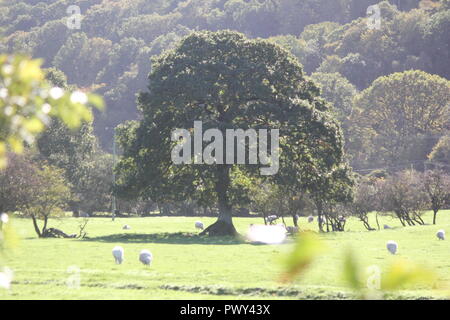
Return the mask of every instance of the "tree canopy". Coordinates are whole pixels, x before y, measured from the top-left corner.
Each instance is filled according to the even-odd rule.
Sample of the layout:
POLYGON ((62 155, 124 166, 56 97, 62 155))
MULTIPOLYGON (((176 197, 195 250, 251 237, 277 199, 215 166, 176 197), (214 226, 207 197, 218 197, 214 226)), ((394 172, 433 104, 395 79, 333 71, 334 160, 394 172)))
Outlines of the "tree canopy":
POLYGON ((145 89, 146 78, 150 70, 149 58, 160 54, 164 50, 173 48, 174 44, 193 30, 204 30, 215 31, 225 29, 236 30, 251 38, 258 37, 271 38, 294 53, 308 74, 315 72, 340 73, 360 90, 367 88, 378 77, 411 69, 417 69, 449 78, 447 33, 449 17, 448 3, 444 1, 396 0, 385 1, 373 0, 193 0, 186 1, 170 0, 147 1, 143 0, 91 1, 83 0, 57 0, 53 1, 3 1, 0 23, 4 28, 4 38, 1 45, 7 53, 18 52, 44 59, 44 67, 57 67, 66 73, 69 83, 80 87, 93 89, 104 96, 108 108, 105 114, 96 114, 94 125, 102 146, 110 148, 112 140, 112 128, 125 121, 137 119, 138 115, 135 92, 145 89), (80 30, 69 30, 66 25, 68 17, 66 10, 71 5, 79 5, 82 17, 80 30), (378 4, 381 14, 381 30, 367 28, 367 7, 378 4))
MULTIPOLYGON (((123 155, 117 167, 118 185, 117 194, 135 197, 139 195, 157 200, 161 198, 177 200, 191 198, 200 201, 216 201, 220 210, 218 222, 205 231, 211 234, 221 233, 230 234, 234 233, 231 220, 231 207, 244 201, 247 190, 245 186, 247 180, 260 176, 259 165, 238 165, 226 164, 225 155, 214 154, 216 159, 212 165, 202 164, 174 165, 171 156, 174 143, 171 139, 173 130, 178 128, 193 129, 195 121, 203 121, 204 129, 215 128, 225 136, 226 129, 279 129, 279 151, 281 165, 276 175, 266 177, 274 183, 286 185, 295 190, 308 188, 324 175, 338 169, 343 163, 343 139, 341 130, 325 102, 319 96, 319 90, 314 83, 306 79, 299 64, 291 54, 273 43, 262 40, 251 40, 236 32, 222 31, 194 33, 187 37, 174 49, 165 53, 154 60, 149 80, 149 89, 138 97, 143 120, 131 123, 119 130, 119 139, 122 143, 123 155)), ((246 151, 251 147, 245 139, 246 151)), ((270 155, 278 151, 272 148, 270 155)))
POLYGON ((440 136, 450 129, 450 82, 438 76, 428 74, 422 71, 406 71, 377 79, 373 84, 359 95, 354 102, 355 106, 354 118, 352 122, 362 130, 361 139, 365 140, 364 144, 369 161, 378 164, 386 163, 391 165, 395 165, 402 161, 413 161, 417 159, 425 159, 440 136))

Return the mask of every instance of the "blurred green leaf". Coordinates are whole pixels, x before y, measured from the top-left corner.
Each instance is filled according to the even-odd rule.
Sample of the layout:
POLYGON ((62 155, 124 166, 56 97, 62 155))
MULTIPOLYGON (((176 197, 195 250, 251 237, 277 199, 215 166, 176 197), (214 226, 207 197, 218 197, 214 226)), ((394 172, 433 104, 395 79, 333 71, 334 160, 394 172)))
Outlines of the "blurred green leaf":
POLYGON ((28 131, 37 133, 42 131, 44 129, 44 125, 40 120, 36 118, 33 118, 29 120, 25 122, 24 121, 24 126, 28 131))
POLYGON ((0 55, 0 92, 0 169, 6 167, 6 154, 10 150, 16 153, 22 153, 24 142, 32 143, 36 135, 43 131, 50 122, 50 117, 55 117, 61 120, 72 129, 79 127, 83 121, 91 121, 93 116, 89 105, 102 109, 104 105, 101 96, 87 94, 88 99, 71 99, 72 93, 60 88, 52 87, 45 79, 44 73, 41 68, 42 60, 32 60, 22 55, 0 55))
POLYGON ((315 259, 319 256, 326 250, 325 246, 316 235, 310 232, 303 232, 298 235, 297 241, 292 252, 287 256, 286 261, 286 272, 283 274, 282 279, 283 282, 292 281, 294 277, 298 276, 306 270, 315 259))
POLYGON ((95 94, 90 94, 89 93, 88 98, 89 103, 93 105, 99 109, 102 110, 104 109, 104 103, 103 99, 99 96, 95 94))
POLYGON ((343 276, 345 280, 350 286, 352 289, 359 290, 361 289, 361 276, 360 271, 357 260, 354 255, 353 251, 350 249, 348 249, 344 258, 343 276))
POLYGON ((0 221, 0 256, 5 254, 5 252, 9 251, 17 247, 19 242, 19 237, 15 231, 10 220, 8 223, 1 223, 0 221))
POLYGON ((381 286, 382 290, 392 291, 401 289, 409 285, 422 284, 431 283, 436 280, 436 274, 431 270, 426 268, 415 264, 409 261, 403 260, 396 260, 387 270, 382 277, 381 286))

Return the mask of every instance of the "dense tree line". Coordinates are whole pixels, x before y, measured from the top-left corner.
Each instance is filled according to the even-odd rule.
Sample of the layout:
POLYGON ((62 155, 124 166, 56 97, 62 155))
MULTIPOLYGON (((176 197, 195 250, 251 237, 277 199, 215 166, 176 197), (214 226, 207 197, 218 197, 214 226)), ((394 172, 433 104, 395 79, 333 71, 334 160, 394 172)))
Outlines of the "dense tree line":
MULTIPOLYGON (((74 211, 106 211, 111 209, 112 142, 114 129, 119 125, 118 138, 126 157, 133 158, 133 143, 138 131, 137 122, 126 122, 142 118, 149 105, 138 93, 154 87, 155 78, 148 77, 159 63, 152 65, 151 59, 179 46, 193 31, 230 29, 241 32, 250 39, 264 38, 287 49, 304 72, 300 81, 316 83, 311 91, 327 100, 327 114, 338 121, 346 140, 335 144, 345 147, 346 159, 357 172, 368 173, 377 168, 382 168, 393 174, 411 166, 422 171, 431 165, 450 172, 449 114, 450 88, 449 49, 450 1, 412 0, 379 1, 375 0, 145 0, 51 0, 2 1, 0 15, 1 34, 0 51, 20 52, 44 59, 48 80, 56 86, 93 90, 102 95, 107 105, 106 112, 95 111, 95 121, 86 121, 74 132, 60 121, 54 120, 50 127, 38 137, 34 161, 45 161, 50 168, 62 169, 61 174, 70 186, 71 195, 66 204, 74 211), (80 30, 66 28, 69 5, 79 5, 83 17, 80 30), (381 16, 380 29, 368 28, 367 7, 379 5, 381 16)), ((304 209, 315 210, 322 219, 321 229, 342 230, 341 207, 351 203, 353 179, 345 165, 318 179, 311 179, 311 184, 294 190, 279 186, 288 182, 274 184, 248 179, 238 171, 232 171, 229 193, 234 206, 244 205, 269 210, 264 195, 256 196, 251 186, 258 186, 287 207, 283 210, 293 216, 304 209)), ((198 214, 218 211, 211 203, 218 200, 218 193, 208 192, 215 187, 210 183, 205 190, 192 195, 191 190, 182 190, 183 198, 169 197, 168 185, 137 190, 128 179, 136 168, 122 161, 119 166, 129 165, 123 177, 120 194, 119 207, 126 212, 146 213, 157 208, 164 213, 182 211, 198 214)), ((291 172, 309 172, 304 168, 291 168, 291 172)), ((355 189, 356 200, 366 194, 355 189)), ((353 207, 354 212, 362 212, 364 208, 353 207)), ((414 219, 403 218, 406 224, 414 219)), ((164 176, 159 175, 160 182, 164 182, 164 176)), ((361 220, 371 228, 363 216, 361 220)))
POLYGON ((69 83, 92 88, 104 96, 109 107, 106 114, 96 114, 95 130, 103 146, 111 147, 112 128, 126 120, 134 120, 137 116, 135 94, 146 87, 146 78, 150 70, 150 57, 172 47, 179 40, 193 30, 213 30, 230 29, 240 31, 250 37, 269 37, 291 49, 308 72, 340 73, 359 89, 364 89, 380 76, 412 68, 449 78, 448 62, 449 54, 447 31, 449 27, 450 17, 447 1, 434 2, 413 0, 382 2, 381 5, 382 30, 368 30, 366 12, 368 6, 379 3, 375 0, 210 0, 112 1, 60 0, 56 1, 5 1, 0 19, 5 37, 3 45, 7 51, 26 52, 45 59, 45 66, 59 68, 67 75, 69 83), (65 24, 68 16, 66 11, 69 5, 80 5, 83 18, 80 30, 69 30, 65 24))

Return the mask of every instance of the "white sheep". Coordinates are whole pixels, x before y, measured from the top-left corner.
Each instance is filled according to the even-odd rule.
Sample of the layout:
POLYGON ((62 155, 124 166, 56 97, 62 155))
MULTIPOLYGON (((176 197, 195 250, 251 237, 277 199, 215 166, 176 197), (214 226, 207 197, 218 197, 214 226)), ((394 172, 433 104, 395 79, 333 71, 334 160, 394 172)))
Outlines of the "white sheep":
POLYGON ((132 228, 128 225, 124 225, 123 228, 123 230, 129 230, 132 228))
POLYGON ((309 216, 308 219, 308 223, 312 223, 314 221, 314 217, 313 216, 309 216))
POLYGON ((0 222, 4 224, 8 223, 9 220, 9 216, 5 213, 1 213, 0 216, 0 222))
POLYGON ((4 267, 3 272, 0 272, 0 288, 3 288, 9 290, 11 286, 11 284, 13 277, 13 271, 7 267, 4 267))
POLYGON ((389 241, 388 241, 386 245, 387 249, 391 254, 395 255, 397 251, 398 247, 398 245, 395 241, 391 240, 389 241))
POLYGON ((204 228, 204 224, 200 221, 196 221, 198 222, 195 222, 195 228, 201 230, 205 229, 204 228))
POLYGON ((286 229, 289 234, 293 235, 299 232, 299 228, 295 226, 287 226, 286 229))
POLYGON ((124 259, 124 249, 122 247, 118 246, 117 246, 113 248, 112 253, 115 260, 116 264, 122 264, 122 263, 124 259))
POLYGON ((445 230, 441 229, 440 231, 439 229, 436 235, 437 236, 439 240, 445 240, 445 230))
POLYGON ((82 211, 79 213, 79 217, 89 218, 91 216, 87 213, 82 211))
POLYGON ((141 261, 144 265, 148 265, 150 266, 153 259, 153 257, 150 251, 146 250, 142 250, 140 253, 139 257, 140 263, 141 261))
POLYGON ((266 219, 269 224, 271 224, 277 220, 278 218, 279 217, 275 215, 271 215, 266 218, 268 219, 266 219))

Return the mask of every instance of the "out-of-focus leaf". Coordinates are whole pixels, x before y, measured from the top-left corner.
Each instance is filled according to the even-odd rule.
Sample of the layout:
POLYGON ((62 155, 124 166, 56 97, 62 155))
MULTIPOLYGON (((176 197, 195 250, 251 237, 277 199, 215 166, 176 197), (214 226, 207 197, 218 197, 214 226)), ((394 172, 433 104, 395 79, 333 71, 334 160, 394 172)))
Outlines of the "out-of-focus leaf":
POLYGON ((405 260, 396 260, 388 269, 383 275, 381 283, 381 288, 388 291, 401 289, 409 285, 413 285, 423 283, 431 283, 436 280, 436 276, 434 272, 426 268, 405 260))
POLYGON ((356 258, 351 250, 348 250, 345 257, 343 272, 344 278, 351 288, 361 293, 363 298, 368 299, 376 297, 377 299, 382 297, 382 291, 388 291, 399 290, 411 285, 422 284, 432 284, 436 279, 436 274, 431 270, 426 268, 405 260, 395 260, 382 274, 378 268, 378 276, 381 280, 381 287, 379 281, 377 287, 369 289, 379 289, 374 291, 366 292, 363 291, 364 288, 362 278, 363 275, 359 266, 356 258))
MULTIPOLYGON (((4 142, 0 141, 0 160, 3 154, 4 155, 6 152, 6 144, 4 142)), ((0 167, 1 169, 1 165, 0 167)))
POLYGON ((21 153, 23 150, 23 145, 21 140, 14 136, 12 136, 8 138, 8 142, 12 150, 17 153, 21 153))
POLYGON ((20 61, 18 69, 18 75, 19 79, 26 82, 31 81, 42 81, 44 78, 43 73, 40 67, 42 65, 42 61, 41 59, 31 60, 23 59, 25 60, 20 61))
POLYGON ((35 133, 42 131, 44 128, 44 124, 37 118, 33 118, 28 121, 24 122, 24 126, 28 131, 33 132, 37 132, 35 133))
MULTIPOLYGON (((0 221, 0 259, 6 252, 10 251, 18 246, 19 241, 19 237, 12 226, 11 219, 6 223, 4 223, 0 221)), ((0 264, 1 266, 1 262, 0 260, 0 264)))
POLYGON ((352 250, 348 249, 345 256, 344 260, 343 275, 345 281, 349 284, 352 289, 359 290, 361 289, 361 283, 360 279, 361 279, 360 271, 357 260, 354 255, 352 250))
POLYGON ((304 272, 311 263, 320 255, 326 250, 325 246, 320 240, 317 236, 312 233, 308 232, 303 232, 298 235, 297 241, 292 252, 287 256, 286 261, 286 270, 282 277, 282 282, 292 281, 294 277, 299 275, 304 272))
POLYGON ((100 96, 88 94, 87 99, 84 93, 71 99, 72 93, 57 87, 52 87, 45 79, 44 73, 41 68, 42 60, 32 60, 22 55, 0 55, 0 81, 3 85, 0 90, 0 169, 4 168, 7 163, 6 153, 10 150, 16 153, 22 152, 24 142, 32 144, 36 135, 43 131, 46 125, 48 125, 50 116, 58 118, 66 125, 74 129, 80 126, 83 121, 91 121, 93 116, 88 103, 98 108, 103 108, 103 102, 100 96))
POLYGON ((99 109, 102 110, 104 109, 104 103, 103 99, 99 96, 95 94, 90 94, 89 93, 88 98, 89 103, 93 105, 99 109))

